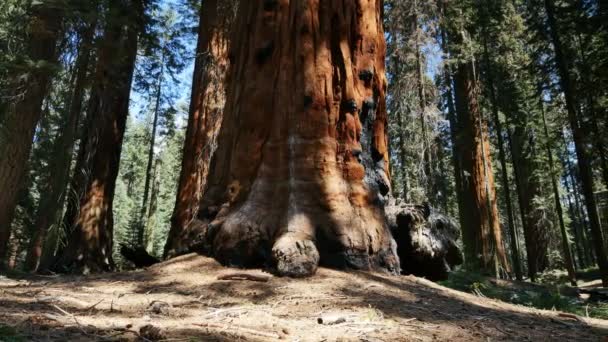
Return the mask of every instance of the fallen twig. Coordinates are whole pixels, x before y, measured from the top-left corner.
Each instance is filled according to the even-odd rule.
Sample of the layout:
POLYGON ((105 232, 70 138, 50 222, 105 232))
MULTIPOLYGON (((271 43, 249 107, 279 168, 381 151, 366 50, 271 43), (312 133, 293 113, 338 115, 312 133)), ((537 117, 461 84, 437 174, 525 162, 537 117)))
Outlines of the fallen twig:
POLYGON ((215 323, 193 323, 193 325, 208 328, 215 328, 227 331, 235 330, 254 335, 271 338, 280 339, 281 335, 277 333, 271 332, 266 332, 257 330, 250 328, 232 325, 227 325, 215 323))
POLYGON ((93 309, 98 305, 104 301, 104 299, 101 300, 87 308, 88 312, 89 311, 93 309))
POLYGON ((51 305, 66 316, 72 316, 73 318, 73 314, 70 313, 58 306, 54 304, 51 305))
POLYGON ((217 317, 218 315, 223 314, 227 312, 247 312, 251 309, 247 307, 239 306, 241 307, 233 307, 221 309, 216 309, 213 311, 205 314, 203 317, 204 318, 215 316, 217 317))
POLYGON ((580 322, 584 322, 584 320, 580 317, 574 314, 569 313, 565 313, 562 312, 558 313, 558 317, 567 318, 575 320, 580 322))
POLYGON ((230 273, 228 274, 221 275, 216 278, 219 280, 246 280, 262 282, 268 282, 272 276, 244 273, 230 273))

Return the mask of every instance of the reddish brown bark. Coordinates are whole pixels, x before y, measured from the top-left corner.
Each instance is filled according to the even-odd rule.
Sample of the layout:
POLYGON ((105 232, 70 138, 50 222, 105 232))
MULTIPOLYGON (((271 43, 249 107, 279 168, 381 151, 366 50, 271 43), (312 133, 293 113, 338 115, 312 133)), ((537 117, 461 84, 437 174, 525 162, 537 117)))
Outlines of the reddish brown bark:
POLYGON ((218 149, 212 160, 207 189, 202 199, 199 217, 202 221, 211 220, 202 230, 207 251, 224 264, 250 266, 270 262, 280 275, 303 276, 314 273, 320 261, 331 266, 399 271, 399 261, 383 208, 390 189, 386 128, 387 122, 385 103, 386 82, 384 62, 386 50, 382 21, 383 1, 295 0, 264 1, 254 0, 241 3, 232 42, 231 59, 233 63, 229 77, 226 106, 218 140, 218 149))
POLYGON ((201 8, 199 34, 192 89, 192 95, 183 153, 182 167, 178 188, 176 203, 171 221, 171 227, 165 249, 165 256, 170 256, 183 249, 182 242, 179 238, 180 234, 196 215, 201 197, 205 187, 210 161, 216 145, 216 139, 222 120, 225 97, 225 81, 228 64, 228 34, 233 18, 236 1, 204 0, 201 8))
POLYGON ((56 46, 61 30, 61 11, 44 3, 31 6, 30 20, 28 29, 29 39, 27 50, 28 56, 34 63, 47 63, 46 65, 38 66, 25 75, 15 75, 20 81, 13 82, 15 102, 7 104, 0 103, 0 107, 7 107, 8 111, 5 115, 3 125, 0 129, 0 187, 0 240, 0 264, 4 263, 7 252, 7 246, 10 235, 10 228, 18 197, 30 152, 36 126, 42 113, 42 102, 47 93, 49 81, 53 73, 49 64, 56 62, 56 46))
POLYGON ((113 269, 112 250, 113 225, 112 208, 116 179, 118 172, 121 148, 128 111, 130 90, 137 48, 138 35, 141 28, 141 16, 143 12, 143 4, 138 0, 111 1, 102 44, 100 48, 95 77, 90 103, 91 117, 95 122, 86 149, 90 159, 90 173, 77 217, 76 224, 70 237, 68 245, 58 263, 58 268, 62 270, 81 273, 105 271, 113 269), (121 14, 126 14, 126 25, 115 19, 121 14))
POLYGON ((460 159, 464 176, 462 182, 464 191, 463 206, 464 211, 463 234, 465 249, 465 259, 468 265, 484 272, 497 273, 499 267, 510 273, 510 268, 506 255, 503 244, 497 205, 494 178, 490 154, 490 148, 487 123, 482 116, 478 101, 478 86, 475 74, 473 62, 462 62, 457 65, 454 76, 456 108, 460 133, 459 137, 460 159))
POLYGON ((536 147, 529 128, 527 128, 526 117, 530 115, 527 113, 520 113, 522 122, 518 122, 513 132, 512 139, 512 147, 513 161, 516 165, 515 170, 516 174, 519 202, 523 222, 524 237, 527 253, 528 275, 534 281, 538 272, 544 272, 548 264, 549 229, 552 228, 550 222, 544 218, 544 214, 537 208, 538 206, 535 202, 538 196, 543 196, 541 191, 543 185, 539 177, 540 167, 535 155, 536 151, 536 147))
MULTIPOLYGON (((488 22, 484 19, 482 32, 483 34, 483 57, 486 70, 486 87, 489 93, 489 97, 491 105, 492 117, 495 128, 498 146, 498 152, 501 171, 501 179, 507 215, 507 219, 508 229, 511 241, 510 245, 513 265, 515 276, 520 282, 523 278, 521 266, 518 236, 515 225, 514 212, 512 205, 511 193, 507 165, 505 147, 502 124, 499 114, 499 104, 496 92, 493 67, 490 62, 490 51, 488 45, 488 22)), ((484 11, 483 16, 489 19, 489 13, 484 11)), ((486 2, 486 7, 490 4, 486 2)))

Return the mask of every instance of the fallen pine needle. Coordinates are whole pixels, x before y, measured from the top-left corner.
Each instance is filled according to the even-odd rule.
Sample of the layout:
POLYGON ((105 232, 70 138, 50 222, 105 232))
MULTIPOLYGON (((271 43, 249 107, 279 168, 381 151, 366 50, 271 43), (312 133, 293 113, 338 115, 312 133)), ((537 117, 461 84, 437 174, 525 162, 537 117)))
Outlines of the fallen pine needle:
POLYGON ((58 306, 54 304, 52 304, 52 306, 62 313, 67 316, 73 316, 72 314, 66 311, 58 306))

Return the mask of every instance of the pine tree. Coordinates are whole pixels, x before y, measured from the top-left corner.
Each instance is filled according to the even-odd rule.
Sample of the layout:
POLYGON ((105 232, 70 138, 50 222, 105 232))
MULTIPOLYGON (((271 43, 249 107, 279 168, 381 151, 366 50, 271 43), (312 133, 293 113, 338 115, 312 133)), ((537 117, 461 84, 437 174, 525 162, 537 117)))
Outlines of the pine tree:
POLYGON ((556 10, 554 0, 544 0, 544 7, 547 17, 547 23, 555 55, 555 62, 560 82, 560 87, 565 97, 566 107, 575 145, 584 197, 588 214, 593 241, 598 264, 602 275, 602 282, 604 286, 608 286, 608 258, 606 254, 602 232, 600 224, 594 192, 594 180, 586 136, 578 114, 573 85, 568 64, 567 56, 564 53, 564 49, 556 16, 556 10))
POLYGON ((31 271, 37 271, 41 258, 45 239, 50 226, 54 223, 59 210, 63 209, 63 201, 68 180, 74 145, 75 137, 79 125, 82 109, 82 105, 88 79, 91 56, 91 51, 95 30, 97 26, 97 20, 96 15, 89 15, 90 20, 85 20, 80 33, 81 37, 74 72, 73 81, 69 85, 73 88, 68 104, 67 117, 61 130, 61 134, 56 141, 49 166, 49 182, 42 192, 36 215, 36 220, 34 224, 34 234, 30 240, 26 262, 26 268, 31 271))

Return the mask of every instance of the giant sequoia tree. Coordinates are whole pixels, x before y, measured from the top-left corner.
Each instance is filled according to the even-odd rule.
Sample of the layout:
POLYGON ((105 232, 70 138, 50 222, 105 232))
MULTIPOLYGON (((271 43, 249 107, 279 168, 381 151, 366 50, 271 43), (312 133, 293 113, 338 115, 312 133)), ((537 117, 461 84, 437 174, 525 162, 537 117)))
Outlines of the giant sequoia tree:
POLYGON ((468 16, 475 17, 471 5, 464 2, 453 6, 445 13, 448 23, 447 28, 448 50, 456 56, 457 60, 453 69, 454 99, 456 118, 455 122, 458 134, 455 138, 457 162, 462 169, 462 190, 461 221, 466 262, 471 267, 489 273, 497 273, 499 269, 510 273, 510 266, 507 259, 502 239, 490 149, 488 126, 479 101, 479 83, 476 59, 471 47, 473 43, 471 37, 469 24, 462 21, 468 16))
POLYGON ((95 75, 95 81, 89 101, 88 116, 93 121, 82 151, 86 156, 88 170, 83 172, 88 176, 73 230, 69 239, 68 245, 58 263, 60 267, 67 270, 81 272, 109 270, 114 267, 112 257, 113 227, 112 206, 123 138, 129 106, 129 98, 137 48, 138 36, 142 28, 144 3, 140 0, 122 0, 110 2, 106 16, 106 23, 98 57, 95 75))
POLYGON ((179 236, 188 224, 195 218, 209 169, 209 162, 215 149, 217 136, 221 122, 225 100, 225 81, 228 64, 228 35, 236 4, 235 0, 222 1, 214 0, 206 0, 201 7, 199 33, 194 72, 189 116, 184 145, 184 151, 175 207, 171 220, 171 227, 165 248, 165 255, 171 255, 177 250, 181 249, 179 236))
POLYGON ((382 22, 382 0, 341 1, 255 0, 241 2, 229 57, 232 63, 223 120, 218 139, 218 149, 211 163, 207 189, 202 199, 199 220, 193 223, 201 228, 198 234, 208 252, 223 263, 244 266, 272 262, 280 275, 302 276, 312 274, 320 263, 366 269, 372 268, 399 271, 399 263, 394 243, 385 218, 383 206, 390 189, 387 146, 385 101, 386 83, 384 70, 385 46, 382 22))

